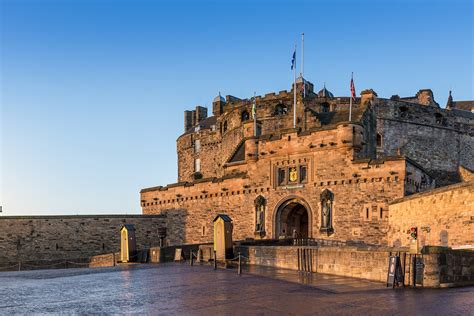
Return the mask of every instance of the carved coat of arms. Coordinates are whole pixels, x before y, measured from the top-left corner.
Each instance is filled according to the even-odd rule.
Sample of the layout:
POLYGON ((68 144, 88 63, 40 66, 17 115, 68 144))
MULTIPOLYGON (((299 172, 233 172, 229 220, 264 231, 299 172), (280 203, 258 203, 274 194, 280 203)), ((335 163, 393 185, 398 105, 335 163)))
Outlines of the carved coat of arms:
POLYGON ((296 182, 298 180, 298 176, 297 169, 296 167, 293 167, 289 169, 289 178, 290 182, 296 182))

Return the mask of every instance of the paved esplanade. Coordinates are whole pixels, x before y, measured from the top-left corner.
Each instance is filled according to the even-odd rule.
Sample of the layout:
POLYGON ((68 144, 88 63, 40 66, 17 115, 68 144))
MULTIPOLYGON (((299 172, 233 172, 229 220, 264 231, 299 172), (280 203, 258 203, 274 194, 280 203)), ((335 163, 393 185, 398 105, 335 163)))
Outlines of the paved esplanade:
POLYGON ((195 315, 237 314, 254 315, 296 314, 355 315, 361 314, 456 315, 472 315, 474 311, 474 287, 434 290, 397 290, 385 289, 381 284, 331 276, 315 275, 311 278, 300 276, 293 271, 258 269, 251 274, 245 270, 240 278, 234 270, 221 270, 213 271, 211 266, 189 266, 185 264, 165 264, 119 268, 49 270, 0 273, 0 314, 61 313, 131 313, 195 315), (308 284, 295 283, 298 279, 308 284))

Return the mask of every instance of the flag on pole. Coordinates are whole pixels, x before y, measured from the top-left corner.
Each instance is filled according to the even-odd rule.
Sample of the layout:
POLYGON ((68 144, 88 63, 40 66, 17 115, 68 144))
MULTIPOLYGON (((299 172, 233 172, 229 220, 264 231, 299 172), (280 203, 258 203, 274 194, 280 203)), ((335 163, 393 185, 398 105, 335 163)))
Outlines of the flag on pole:
POLYGON ((292 57, 291 70, 293 70, 295 68, 296 64, 296 48, 295 50, 292 57))
POLYGON ((355 102, 356 97, 355 84, 354 86, 353 75, 352 73, 351 78, 350 87, 351 93, 351 97, 355 102))

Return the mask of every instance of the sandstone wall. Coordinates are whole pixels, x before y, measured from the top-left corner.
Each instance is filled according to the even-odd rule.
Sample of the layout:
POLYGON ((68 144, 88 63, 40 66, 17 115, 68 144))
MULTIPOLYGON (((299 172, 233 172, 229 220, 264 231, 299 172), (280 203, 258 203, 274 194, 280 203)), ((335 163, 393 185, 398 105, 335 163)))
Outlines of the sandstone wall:
MULTIPOLYGON (((388 262, 389 256, 398 253, 401 249, 389 248, 328 247, 307 247, 285 246, 240 246, 235 249, 248 258, 250 264, 262 265, 295 270, 299 269, 298 258, 304 249, 306 258, 311 257, 312 272, 331 274, 383 282, 387 282, 388 262)), ((425 247, 422 256, 418 255, 418 260, 423 261, 423 269, 417 270, 421 275, 416 279, 422 281, 422 287, 446 287, 470 285, 474 284, 474 252, 463 250, 453 250, 448 248, 434 247, 425 247)), ((404 257, 402 249, 401 259, 402 268, 405 269, 405 285, 412 284, 410 273, 411 270, 409 256, 404 257), (405 267, 403 268, 404 262, 405 257, 405 267)))
POLYGON ((169 244, 212 242, 212 221, 218 213, 227 213, 234 221, 234 239, 238 240, 255 237, 255 212, 254 201, 260 195, 266 199, 265 224, 266 238, 277 238, 276 225, 276 214, 280 205, 290 199, 296 199, 304 204, 309 213, 309 229, 311 237, 341 240, 362 240, 369 243, 387 243, 386 234, 388 230, 388 202, 404 196, 406 161, 401 158, 377 161, 369 160, 353 161, 354 154, 350 140, 341 140, 337 129, 314 132, 306 136, 297 137, 296 133, 288 133, 275 140, 259 142, 259 151, 261 159, 237 166, 223 178, 210 178, 190 183, 183 183, 161 188, 142 189, 141 196, 143 214, 163 214, 167 216, 167 223, 170 234, 169 244), (278 186, 276 182, 276 172, 278 168, 303 164, 307 166, 308 179, 306 183, 296 186, 278 186), (334 234, 320 233, 321 219, 321 210, 320 195, 326 188, 334 193, 333 212, 334 234))
POLYGON ((84 216, 0 216, 0 265, 10 262, 44 260, 59 260, 81 258, 87 258, 94 255, 120 251, 120 237, 119 230, 124 223, 133 224, 136 230, 137 248, 142 249, 160 244, 157 232, 158 228, 165 225, 166 218, 161 215, 98 215, 84 216))
POLYGON ((407 232, 411 227, 418 227, 418 241, 420 246, 429 245, 433 246, 438 245, 452 247, 466 245, 474 245, 474 181, 470 181, 445 187, 422 193, 410 196, 394 202, 389 205, 389 223, 390 229, 388 233, 389 244, 396 246, 409 246, 412 240, 407 232))

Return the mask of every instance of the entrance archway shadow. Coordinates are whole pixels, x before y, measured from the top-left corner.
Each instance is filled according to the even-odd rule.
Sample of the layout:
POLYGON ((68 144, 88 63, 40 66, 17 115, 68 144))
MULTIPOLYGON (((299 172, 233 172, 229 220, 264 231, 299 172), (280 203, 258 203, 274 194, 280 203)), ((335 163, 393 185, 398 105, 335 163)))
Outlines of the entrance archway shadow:
POLYGON ((278 238, 282 237, 289 238, 310 238, 312 235, 311 228, 312 218, 312 214, 308 204, 302 198, 295 196, 290 196, 278 203, 275 209, 274 216, 274 238, 278 238))

